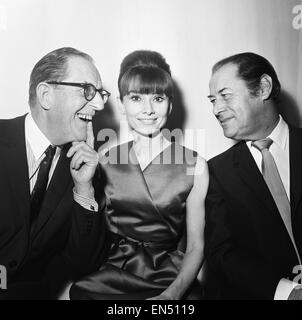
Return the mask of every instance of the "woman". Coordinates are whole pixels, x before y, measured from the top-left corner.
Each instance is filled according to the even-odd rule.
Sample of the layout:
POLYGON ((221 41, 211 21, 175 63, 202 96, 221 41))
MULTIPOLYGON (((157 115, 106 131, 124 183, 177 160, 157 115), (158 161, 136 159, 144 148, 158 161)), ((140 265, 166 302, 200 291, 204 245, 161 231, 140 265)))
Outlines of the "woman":
POLYGON ((122 63, 118 83, 120 95, 120 105, 122 113, 126 115, 134 140, 113 148, 105 155, 107 161, 102 161, 102 181, 105 181, 105 212, 112 237, 112 243, 107 262, 96 272, 75 283, 70 292, 72 299, 180 299, 188 296, 193 297, 192 288, 203 260, 204 202, 208 186, 208 169, 205 161, 194 152, 176 143, 172 143, 165 138, 161 131, 172 109, 173 89, 170 67, 159 53, 150 51, 135 51, 127 56, 122 63), (183 243, 181 240, 186 233, 185 253, 182 250, 183 243))

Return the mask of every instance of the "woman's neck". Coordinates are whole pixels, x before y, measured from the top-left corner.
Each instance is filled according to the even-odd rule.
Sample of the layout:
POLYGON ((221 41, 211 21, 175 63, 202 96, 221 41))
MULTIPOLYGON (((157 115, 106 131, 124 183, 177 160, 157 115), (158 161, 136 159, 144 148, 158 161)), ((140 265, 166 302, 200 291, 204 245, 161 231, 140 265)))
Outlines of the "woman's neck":
POLYGON ((132 133, 134 141, 134 144, 144 149, 149 149, 155 146, 160 146, 164 143, 165 139, 167 141, 164 137, 160 131, 156 136, 148 136, 142 135, 138 133, 135 131, 132 132, 132 133))
POLYGON ((141 166, 142 170, 155 158, 165 149, 171 144, 164 136, 160 133, 155 136, 150 137, 138 134, 137 132, 133 132, 134 144, 133 146, 138 160, 141 166))

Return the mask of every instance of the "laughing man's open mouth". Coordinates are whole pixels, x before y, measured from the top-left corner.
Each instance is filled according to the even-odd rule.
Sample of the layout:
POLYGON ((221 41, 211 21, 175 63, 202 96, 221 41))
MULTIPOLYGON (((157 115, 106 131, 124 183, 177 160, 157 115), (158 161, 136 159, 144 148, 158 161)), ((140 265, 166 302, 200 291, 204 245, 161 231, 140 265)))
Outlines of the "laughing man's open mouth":
POLYGON ((88 122, 92 121, 92 118, 94 118, 90 115, 79 113, 77 113, 77 116, 82 120, 86 122, 88 122))

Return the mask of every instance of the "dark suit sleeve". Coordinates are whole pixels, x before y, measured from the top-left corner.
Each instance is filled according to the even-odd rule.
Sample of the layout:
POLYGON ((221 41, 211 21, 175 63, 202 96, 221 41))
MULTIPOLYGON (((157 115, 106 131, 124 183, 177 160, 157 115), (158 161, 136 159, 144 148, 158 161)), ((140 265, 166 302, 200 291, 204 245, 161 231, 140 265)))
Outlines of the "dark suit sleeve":
POLYGON ((78 203, 74 202, 74 209, 72 219, 72 224, 67 245, 62 254, 73 268, 76 275, 80 277, 97 269, 103 261, 104 253, 106 252, 105 247, 107 236, 107 229, 104 215, 101 208, 98 213, 92 212, 81 207, 78 203))
MULTIPOLYGON (((210 174, 210 181, 209 188, 206 200, 206 226, 205 230, 206 252, 207 266, 212 279, 208 279, 210 287, 216 282, 213 295, 219 296, 219 292, 234 292, 239 298, 241 293, 243 297, 267 299, 273 299, 276 288, 280 279, 274 278, 274 273, 263 264, 263 257, 261 258, 256 254, 247 253, 241 248, 232 231, 235 228, 240 228, 240 226, 230 222, 231 208, 229 208, 218 183, 212 168, 209 164, 210 174)), ((244 233, 244 230, 239 231, 244 233)))
POLYGON ((99 211, 95 213, 84 208, 73 200, 73 208, 71 216, 71 225, 69 234, 67 244, 63 252, 55 257, 49 265, 46 271, 46 280, 50 287, 51 293, 55 298, 67 282, 76 280, 98 269, 105 259, 109 244, 109 240, 105 217, 103 210, 104 206, 104 196, 97 200, 99 204, 99 211))

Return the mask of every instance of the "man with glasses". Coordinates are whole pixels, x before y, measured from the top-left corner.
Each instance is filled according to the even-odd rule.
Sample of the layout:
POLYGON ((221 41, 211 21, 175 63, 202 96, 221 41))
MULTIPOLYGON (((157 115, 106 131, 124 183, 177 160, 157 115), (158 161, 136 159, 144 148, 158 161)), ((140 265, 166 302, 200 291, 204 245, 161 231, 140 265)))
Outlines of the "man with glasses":
POLYGON ((9 120, 0 120, 0 264, 6 268, 8 277, 7 290, 0 290, 0 299, 42 299, 55 297, 67 282, 95 270, 102 263, 106 233, 105 222, 101 212, 102 207, 100 193, 95 191, 93 179, 98 163, 98 156, 94 149, 94 140, 92 128, 92 120, 96 112, 103 109, 110 93, 102 88, 102 82, 98 71, 89 55, 72 48, 62 48, 50 52, 37 63, 32 71, 30 79, 29 98, 30 114, 9 120), (101 201, 96 201, 95 197, 99 197, 101 201))

